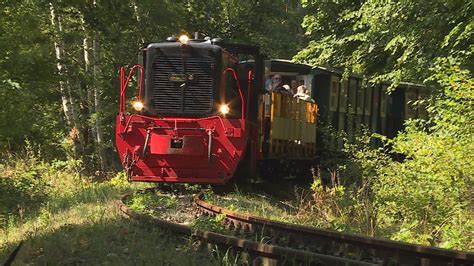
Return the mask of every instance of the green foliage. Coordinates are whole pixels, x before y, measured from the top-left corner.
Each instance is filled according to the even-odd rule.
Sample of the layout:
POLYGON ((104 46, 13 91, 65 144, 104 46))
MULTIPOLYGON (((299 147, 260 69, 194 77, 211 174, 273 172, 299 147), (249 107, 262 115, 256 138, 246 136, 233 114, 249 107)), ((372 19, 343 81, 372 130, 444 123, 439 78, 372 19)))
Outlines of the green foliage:
POLYGON ((373 80, 410 81, 419 82, 429 76, 428 70, 436 58, 450 56, 461 59, 461 63, 466 67, 472 68, 473 55, 472 51, 472 38, 474 21, 472 16, 473 6, 471 1, 394 1, 390 2, 382 1, 308 1, 302 1, 308 13, 303 20, 303 25, 306 29, 306 34, 312 39, 307 47, 298 53, 295 59, 318 65, 327 65, 334 67, 346 68, 354 72, 373 76, 373 80))
POLYGON ((343 155, 324 162, 329 177, 325 178, 323 173, 312 184, 312 197, 299 209, 300 215, 309 215, 316 218, 315 225, 338 230, 353 232, 427 245, 466 250, 474 249, 473 235, 474 223, 472 210, 474 159, 472 153, 473 125, 464 121, 472 120, 472 98, 464 96, 466 91, 472 90, 472 76, 456 67, 441 68, 442 71, 434 77, 442 77, 440 83, 444 84, 445 91, 433 104, 430 108, 430 121, 408 121, 406 130, 393 140, 386 140, 389 145, 379 148, 372 148, 371 137, 367 133, 359 134, 353 142, 344 141, 343 155), (402 156, 403 160, 392 160, 402 156), (446 109, 445 105, 452 106, 446 109))
POLYGON ((73 160, 69 161, 60 161, 56 160, 50 163, 46 163, 40 159, 41 155, 34 149, 30 147, 23 154, 17 155, 9 153, 3 153, 3 158, 0 162, 0 171, 2 175, 0 182, 0 214, 2 218, 1 228, 5 228, 8 224, 18 219, 22 220, 34 214, 52 198, 59 197, 63 197, 70 193, 74 194, 77 189, 77 184, 69 185, 71 177, 81 179, 78 174, 82 169, 81 163, 73 160), (61 183, 62 185, 60 190, 56 189, 61 183))
POLYGON ((1 1, 0 6, 0 99, 2 105, 0 112, 0 150, 7 150, 20 151, 27 138, 42 145, 42 149, 52 157, 57 156, 59 152, 57 148, 53 143, 58 141, 58 132, 61 132, 61 117, 58 111, 60 107, 60 102, 56 100, 58 96, 51 83, 56 81, 52 46, 44 30, 46 13, 42 13, 39 6, 28 1, 1 1))
POLYGON ((405 155, 403 162, 393 161, 386 168, 379 172, 379 181, 374 189, 378 191, 376 201, 380 212, 384 214, 379 216, 379 227, 390 232, 392 238, 451 248, 466 249, 474 249, 473 236, 474 222, 472 218, 474 161, 473 150, 474 129, 472 121, 474 116, 473 89, 474 80, 468 70, 460 69, 458 65, 446 64, 441 64, 434 68, 435 73, 432 78, 437 80, 443 89, 429 108, 430 120, 426 123, 408 123, 405 131, 396 138, 390 142, 394 152, 405 155))
POLYGON ((119 172, 114 176, 114 177, 110 179, 110 183, 111 185, 120 189, 125 189, 130 187, 130 183, 127 179, 126 173, 123 171, 119 172))
POLYGON ((9 155, 3 155, 11 162, 6 164, 4 163, 0 164, 0 170, 3 174, 3 176, 0 180, 0 194, 2 195, 0 198, 0 216, 2 219, 1 227, 4 227, 8 223, 8 219, 23 218, 26 212, 28 212, 38 208, 44 201, 47 197, 47 193, 50 188, 48 182, 41 177, 49 172, 45 165, 38 164, 35 158, 30 158, 26 161, 20 160, 9 153, 9 155))
POLYGON ((261 46, 263 51, 272 58, 289 58, 298 50, 303 46, 304 36, 300 24, 301 19, 304 15, 304 11, 300 7, 298 1, 266 0, 253 2, 249 1, 228 0, 224 1, 218 0, 207 1, 191 0, 186 2, 186 10, 183 28, 191 33, 197 31, 212 37, 220 37, 227 41, 239 43, 249 43, 261 46))
MULTIPOLYGON (((330 169, 332 184, 327 188, 318 180, 312 188, 325 213, 317 215, 335 220, 340 224, 346 224, 348 215, 357 217, 349 222, 349 227, 368 234, 382 236, 398 240, 457 249, 473 249, 473 180, 474 164, 473 151, 474 85, 472 76, 473 46, 473 6, 471 1, 354 1, 303 1, 302 2, 308 13, 302 22, 311 40, 306 48, 296 54, 295 59, 313 64, 344 68, 348 71, 370 75, 373 82, 387 80, 395 83, 402 81, 424 82, 434 89, 434 98, 420 100, 427 105, 429 121, 411 120, 406 122, 406 130, 393 140, 385 140, 385 149, 370 149, 369 140, 346 143, 343 154, 326 163, 323 170, 330 169)), ((330 140, 341 139, 338 135, 329 136, 330 140)))
POLYGON ((311 187, 313 193, 308 204, 303 206, 300 210, 300 214, 316 216, 318 221, 315 225, 342 231, 346 231, 374 236, 376 229, 375 219, 377 209, 373 203, 374 195, 373 186, 378 180, 377 176, 379 171, 390 161, 389 157, 385 154, 383 148, 372 148, 372 137, 366 130, 356 134, 354 141, 350 142, 343 134, 339 134, 339 140, 343 146, 339 154, 333 157, 327 157, 323 163, 321 171, 318 172, 311 187))

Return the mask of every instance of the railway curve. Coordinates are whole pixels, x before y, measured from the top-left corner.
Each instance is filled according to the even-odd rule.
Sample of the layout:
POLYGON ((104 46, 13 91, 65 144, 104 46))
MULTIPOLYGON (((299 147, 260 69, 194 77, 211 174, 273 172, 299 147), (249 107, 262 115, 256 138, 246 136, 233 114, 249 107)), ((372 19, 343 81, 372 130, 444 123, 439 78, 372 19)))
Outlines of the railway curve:
POLYGON ((149 224, 159 226, 180 234, 192 235, 203 243, 211 244, 241 252, 248 258, 249 263, 256 265, 287 265, 285 264, 332 265, 474 265, 474 252, 464 252, 404 243, 321 229, 279 222, 247 214, 232 211, 212 204, 203 200, 202 192, 193 197, 193 202, 197 214, 211 216, 224 215, 224 225, 235 232, 232 236, 194 228, 187 225, 172 222, 133 211, 125 204, 130 195, 124 195, 117 203, 122 214, 127 217, 149 224), (254 241, 244 235, 268 235, 269 242, 265 243, 254 241))

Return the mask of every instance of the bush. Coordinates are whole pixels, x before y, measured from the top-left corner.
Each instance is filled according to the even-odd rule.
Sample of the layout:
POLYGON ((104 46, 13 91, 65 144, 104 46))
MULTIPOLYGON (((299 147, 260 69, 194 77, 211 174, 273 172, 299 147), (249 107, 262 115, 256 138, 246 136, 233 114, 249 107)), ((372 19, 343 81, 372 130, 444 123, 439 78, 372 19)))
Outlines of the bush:
POLYGON ((0 171, 2 175, 0 179, 0 215, 3 221, 2 227, 6 225, 8 219, 18 217, 23 218, 24 214, 38 208, 41 204, 47 198, 50 187, 48 183, 42 176, 48 173, 47 166, 39 162, 36 156, 30 153, 24 156, 17 156, 10 154, 3 154, 3 160, 0 164, 0 171))
POLYGON ((371 148, 369 135, 361 134, 352 143, 344 141, 344 159, 331 160, 325 164, 331 177, 329 182, 325 187, 319 175, 312 187, 313 195, 311 212, 327 227, 420 244, 466 250, 474 250, 473 188, 474 156, 472 152, 474 148, 474 120, 474 80, 468 71, 460 69, 456 64, 441 64, 435 70, 433 77, 443 89, 433 100, 428 108, 430 121, 415 120, 407 121, 405 130, 392 140, 384 140, 385 148, 371 148), (394 160, 395 156, 404 160, 394 160))
POLYGON ((41 153, 28 145, 25 152, 21 154, 3 153, 0 163, 0 213, 1 223, 0 228, 4 228, 9 224, 13 223, 17 220, 33 214, 53 196, 64 195, 69 190, 74 190, 77 186, 73 184, 59 186, 59 184, 67 183, 66 176, 70 178, 79 178, 79 173, 82 168, 81 162, 76 160, 62 161, 55 160, 49 164, 40 160, 41 153))
POLYGON ((474 97, 474 80, 468 71, 460 69, 457 65, 442 65, 434 69, 436 73, 433 77, 443 88, 429 107, 430 121, 410 121, 407 125, 406 130, 390 142, 393 147, 393 152, 403 154, 406 158, 401 162, 393 161, 379 172, 379 181, 373 189, 377 191, 376 204, 378 208, 378 227, 393 239, 457 249, 474 249, 474 223, 472 210, 474 157, 472 153, 474 149, 473 139, 474 97))
POLYGON ((319 223, 318 225, 341 231, 346 231, 374 236, 376 229, 376 207, 373 203, 374 196, 373 185, 377 181, 378 171, 390 160, 389 156, 385 154, 383 148, 372 148, 371 141, 373 137, 364 129, 353 136, 353 141, 351 142, 345 137, 339 138, 343 146, 338 155, 326 158, 322 164, 322 174, 317 174, 311 188, 313 193, 312 198, 312 203, 316 208, 311 207, 311 212, 318 217, 319 223))

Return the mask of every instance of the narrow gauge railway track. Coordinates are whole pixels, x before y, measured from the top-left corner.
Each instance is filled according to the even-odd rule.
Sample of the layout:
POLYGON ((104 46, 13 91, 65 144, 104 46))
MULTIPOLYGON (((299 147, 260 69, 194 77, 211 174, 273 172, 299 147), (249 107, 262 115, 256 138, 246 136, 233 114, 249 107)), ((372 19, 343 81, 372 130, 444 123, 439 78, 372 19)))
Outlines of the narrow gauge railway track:
MULTIPOLYGON (((376 265, 371 263, 344 258, 285 247, 274 245, 265 244, 234 236, 225 235, 209 231, 199 229, 195 229, 190 226, 172 222, 136 212, 132 210, 127 206, 126 201, 131 197, 128 194, 123 196, 116 202, 123 216, 145 223, 162 227, 177 233, 188 235, 192 235, 204 243, 216 245, 225 249, 230 248, 236 251, 241 251, 244 256, 247 257, 248 264, 257 265, 376 265)), ((148 189, 144 192, 154 190, 148 189)))
MULTIPOLYGON (((474 265, 474 253, 449 250, 390 241, 320 229, 278 222, 225 209, 202 200, 203 193, 199 193, 193 200, 196 210, 199 214, 208 216, 225 215, 224 224, 233 231, 235 235, 231 236, 194 228, 187 225, 172 222, 133 211, 125 204, 131 195, 125 195, 118 201, 118 205, 123 215, 145 223, 162 227, 178 233, 195 236, 203 243, 219 246, 225 249, 230 248, 234 251, 241 251, 249 264, 258 265, 377 265, 474 265), (262 243, 250 240, 248 235, 253 236, 258 235, 264 239, 268 239, 271 244, 262 243)), ((156 191, 156 187, 141 192, 156 191)))
POLYGON ((202 200, 203 194, 201 193, 194 198, 194 202, 198 211, 202 214, 213 216, 220 215, 225 215, 224 222, 228 227, 252 233, 258 232, 272 236, 271 243, 279 243, 284 242, 286 246, 291 247, 302 248, 307 251, 320 254, 324 254, 357 261, 361 263, 372 263, 384 265, 474 265, 474 253, 470 252, 464 252, 417 245, 350 234, 279 222, 266 219, 225 209, 202 200))

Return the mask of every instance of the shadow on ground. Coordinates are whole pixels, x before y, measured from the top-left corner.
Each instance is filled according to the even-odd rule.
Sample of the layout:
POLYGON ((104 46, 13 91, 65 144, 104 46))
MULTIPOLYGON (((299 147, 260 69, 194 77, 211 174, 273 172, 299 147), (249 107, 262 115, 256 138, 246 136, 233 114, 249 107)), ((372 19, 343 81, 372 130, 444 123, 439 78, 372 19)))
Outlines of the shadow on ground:
MULTIPOLYGON (((213 265, 217 264, 208 251, 196 249, 189 237, 176 235, 159 228, 155 228, 141 225, 134 221, 117 216, 113 219, 109 219, 91 224, 76 225, 66 224, 51 232, 27 238, 13 265, 35 264, 46 265, 95 265, 99 264, 114 265, 213 265)), ((19 243, 11 243, 0 255, 0 261, 4 262, 19 243)))

